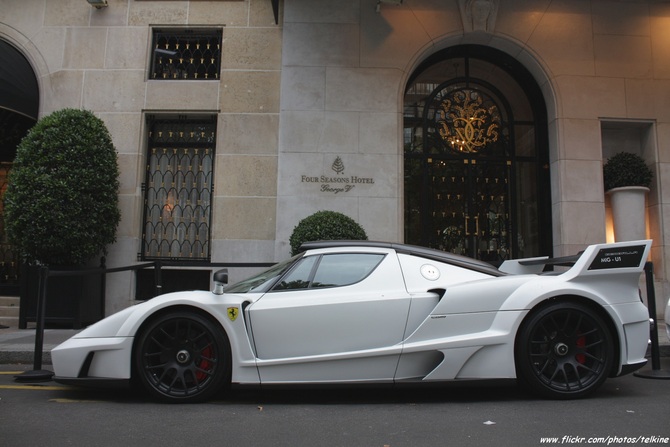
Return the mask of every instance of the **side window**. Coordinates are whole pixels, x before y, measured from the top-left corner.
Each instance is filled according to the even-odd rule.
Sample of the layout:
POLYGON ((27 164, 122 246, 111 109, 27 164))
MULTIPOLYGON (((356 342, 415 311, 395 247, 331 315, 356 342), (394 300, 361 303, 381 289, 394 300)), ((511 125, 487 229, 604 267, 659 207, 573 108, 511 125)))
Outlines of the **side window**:
POLYGON ((350 285, 362 280, 370 274, 384 258, 384 254, 349 253, 347 254, 336 254, 317 256, 309 256, 304 258, 293 267, 272 290, 279 291, 333 287, 350 285))
POLYGON ((273 290, 287 290, 304 289, 308 288, 315 263, 319 258, 319 256, 311 256, 304 258, 275 286, 273 290))
POLYGON ((341 254, 325 255, 319 264, 315 275, 311 285, 312 288, 316 288, 342 286, 353 284, 360 281, 366 277, 377 267, 385 256, 381 254, 349 253, 351 254, 341 254))

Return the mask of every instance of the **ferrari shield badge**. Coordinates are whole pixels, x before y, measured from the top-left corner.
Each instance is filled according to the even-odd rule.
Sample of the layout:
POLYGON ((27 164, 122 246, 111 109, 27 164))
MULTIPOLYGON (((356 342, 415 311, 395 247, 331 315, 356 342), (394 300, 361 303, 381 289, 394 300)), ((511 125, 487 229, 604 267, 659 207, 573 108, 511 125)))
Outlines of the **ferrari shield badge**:
POLYGON ((228 316, 231 321, 235 321, 238 315, 239 311, 238 312, 238 307, 229 307, 227 310, 227 312, 228 316))

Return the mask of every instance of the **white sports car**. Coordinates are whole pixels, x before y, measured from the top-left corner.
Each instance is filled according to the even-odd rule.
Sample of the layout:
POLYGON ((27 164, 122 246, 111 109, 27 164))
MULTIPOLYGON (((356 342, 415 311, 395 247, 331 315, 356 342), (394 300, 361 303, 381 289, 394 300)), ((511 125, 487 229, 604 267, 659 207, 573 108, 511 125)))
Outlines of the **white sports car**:
POLYGON ((649 315, 639 296, 638 282, 651 246, 651 241, 593 245, 577 256, 557 259, 537 258, 507 261, 498 269, 479 261, 435 250, 399 244, 362 241, 330 241, 304 244, 300 254, 242 282, 225 287, 227 271, 214 273, 215 290, 170 293, 130 307, 89 327, 51 351, 56 381, 67 384, 100 385, 139 383, 157 398, 175 402, 204 401, 229 385, 388 383, 392 384, 493 379, 516 379, 538 394, 549 398, 578 398, 594 392, 606 378, 630 373, 644 365, 649 335, 649 315), (541 272, 550 264, 567 266, 562 272, 541 272))

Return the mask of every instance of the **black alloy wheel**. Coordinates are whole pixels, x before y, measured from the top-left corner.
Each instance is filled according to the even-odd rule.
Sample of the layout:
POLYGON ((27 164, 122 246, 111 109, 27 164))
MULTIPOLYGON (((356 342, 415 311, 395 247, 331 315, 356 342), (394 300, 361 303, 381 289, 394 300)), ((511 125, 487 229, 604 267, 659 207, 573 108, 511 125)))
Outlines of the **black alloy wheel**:
POLYGON ((614 343, 608 327, 599 315, 588 307, 573 302, 558 302, 540 309, 529 316, 523 324, 519 331, 516 344, 516 363, 518 376, 532 391, 545 397, 560 399, 567 399, 584 397, 597 389, 605 380, 611 371, 614 355, 614 343))
POLYGON ((195 312, 176 312, 161 316, 149 323, 139 335, 135 350, 135 366, 139 381, 150 394, 164 401, 173 402, 200 402, 212 398, 230 379, 230 349, 228 340, 222 329, 207 318, 195 312))

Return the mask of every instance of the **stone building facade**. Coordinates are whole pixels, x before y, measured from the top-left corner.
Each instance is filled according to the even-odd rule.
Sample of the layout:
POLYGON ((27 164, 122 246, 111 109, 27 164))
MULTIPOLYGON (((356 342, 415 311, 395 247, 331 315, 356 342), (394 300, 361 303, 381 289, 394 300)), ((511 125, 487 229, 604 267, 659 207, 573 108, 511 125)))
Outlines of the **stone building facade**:
MULTIPOLYGON (((229 0, 110 0, 99 10, 83 0, 0 0, 0 39, 22 54, 34 71, 39 91, 39 117, 65 107, 90 109, 107 124, 120 157, 122 221, 107 260, 109 266, 128 265, 143 259, 190 257, 177 251, 145 248, 160 239, 149 235, 157 225, 165 232, 165 210, 195 208, 195 202, 205 202, 205 233, 195 235, 196 259, 188 269, 200 269, 198 262, 270 262, 289 256, 288 238, 299 220, 323 208, 343 212, 363 225, 370 239, 420 243, 498 261, 508 256, 569 255, 591 244, 613 239, 608 199, 603 188, 602 162, 618 151, 636 152, 648 162, 655 175, 647 201, 647 237, 652 238, 658 297, 667 297, 670 248, 664 226, 670 219, 670 131, 670 4, 652 0, 410 0, 400 1, 356 0, 229 0), (177 123, 182 120, 213 125, 210 141, 198 141, 211 150, 211 161, 188 159, 209 171, 204 195, 185 199, 188 205, 170 196, 170 187, 147 199, 147 190, 159 190, 149 172, 165 171, 152 150, 168 144, 156 137, 162 122, 177 123), (158 46, 158 35, 220 34, 218 69, 205 79, 192 77, 174 61, 157 70, 158 58, 184 58, 183 48, 158 46), (465 125, 458 134, 456 120, 481 118, 481 127, 465 125), (148 217, 147 200, 162 207, 156 218, 148 217)), ((107 313, 132 304, 136 293, 136 279, 129 272, 108 279, 107 313)), ((247 273, 239 268, 232 277, 247 273)))

